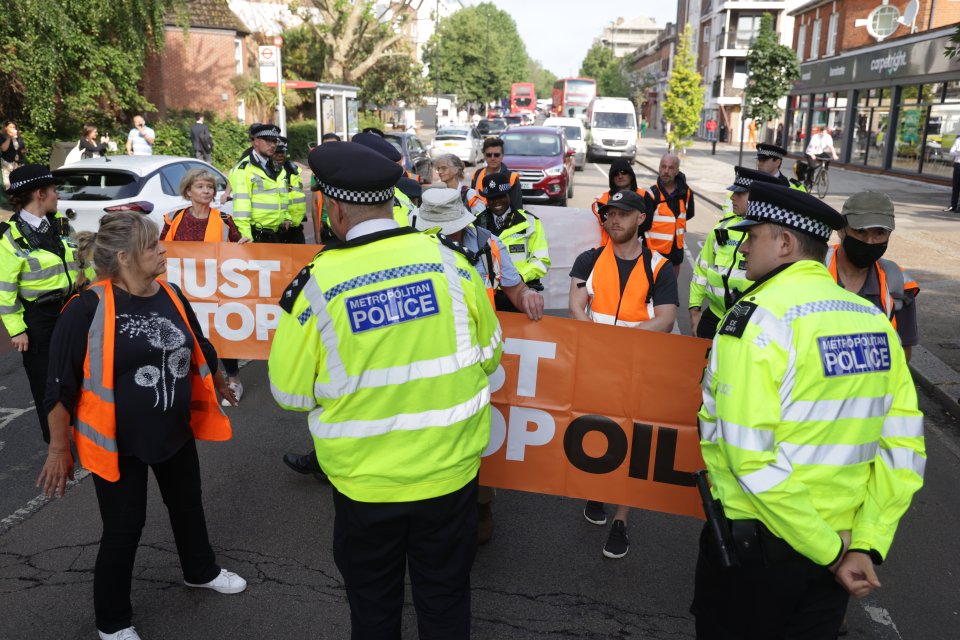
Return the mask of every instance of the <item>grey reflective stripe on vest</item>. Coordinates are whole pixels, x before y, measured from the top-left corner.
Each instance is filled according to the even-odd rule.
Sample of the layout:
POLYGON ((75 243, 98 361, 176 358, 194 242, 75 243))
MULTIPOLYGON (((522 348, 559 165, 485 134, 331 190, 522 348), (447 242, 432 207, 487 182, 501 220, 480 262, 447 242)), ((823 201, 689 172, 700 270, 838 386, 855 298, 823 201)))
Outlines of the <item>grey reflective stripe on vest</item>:
POLYGON ((88 335, 88 356, 90 377, 83 380, 83 389, 92 392, 103 401, 112 404, 114 400, 113 390, 103 386, 104 333, 105 319, 104 285, 98 285, 90 288, 99 296, 99 302, 88 335))
POLYGON ((888 291, 894 302, 894 312, 900 311, 904 306, 906 297, 904 289, 905 283, 902 271, 896 263, 888 259, 880 258, 878 263, 885 273, 888 291))
POLYGON ((78 419, 75 422, 75 429, 81 434, 93 442, 100 447, 111 453, 117 453, 117 443, 115 439, 108 438, 86 423, 78 419))

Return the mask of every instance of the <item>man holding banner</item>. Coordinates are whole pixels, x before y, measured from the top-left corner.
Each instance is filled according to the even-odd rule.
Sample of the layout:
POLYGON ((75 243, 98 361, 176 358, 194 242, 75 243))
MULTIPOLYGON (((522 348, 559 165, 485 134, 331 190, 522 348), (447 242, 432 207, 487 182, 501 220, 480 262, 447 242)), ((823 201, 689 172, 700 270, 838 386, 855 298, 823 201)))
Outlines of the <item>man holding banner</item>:
POLYGON ((314 148, 308 161, 329 204, 331 226, 339 241, 329 244, 294 279, 281 297, 282 314, 274 337, 268 365, 272 394, 284 409, 310 412, 309 423, 317 458, 333 484, 335 561, 343 577, 351 612, 353 640, 400 638, 405 573, 408 562, 420 637, 456 640, 470 638, 470 571, 475 554, 477 531, 477 492, 480 457, 490 438, 491 412, 488 376, 498 368, 502 347, 500 326, 480 278, 465 256, 433 236, 399 225, 392 217, 393 189, 403 169, 374 151, 354 143, 333 142, 314 148))
MULTIPOLYGON (((676 276, 672 268, 663 268, 669 262, 660 254, 649 250, 639 239, 639 233, 650 228, 651 219, 646 210, 645 198, 633 191, 628 190, 615 193, 597 209, 605 232, 611 240, 606 245, 586 251, 579 256, 570 272, 571 280, 569 309, 571 317, 579 320, 669 333, 674 325, 679 300, 676 276)), ((623 558, 630 549, 626 526, 629 507, 618 505, 612 528, 602 554, 609 558, 623 558)), ((588 501, 584 510, 585 520, 602 527, 608 520, 603 502, 588 501)))
POLYGON ((722 505, 701 535, 693 605, 698 639, 763 638, 835 639, 851 594, 861 599, 880 586, 874 569, 888 554, 898 523, 922 483, 926 459, 922 416, 909 370, 895 330, 880 309, 836 285, 823 263, 831 233, 844 225, 841 215, 817 198, 781 185, 752 183, 744 222, 731 227, 749 233, 740 250, 746 259, 746 277, 755 282, 722 319, 702 381, 703 403, 699 413, 702 455, 712 482, 712 496, 722 505))

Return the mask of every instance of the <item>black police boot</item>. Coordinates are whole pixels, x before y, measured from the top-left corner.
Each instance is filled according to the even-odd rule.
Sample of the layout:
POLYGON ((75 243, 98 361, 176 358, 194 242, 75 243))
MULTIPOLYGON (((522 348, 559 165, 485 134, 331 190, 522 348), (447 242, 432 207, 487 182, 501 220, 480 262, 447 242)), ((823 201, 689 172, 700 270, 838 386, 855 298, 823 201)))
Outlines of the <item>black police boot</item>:
POLYGON ((317 460, 315 453, 312 451, 309 453, 301 455, 290 453, 285 454, 283 458, 284 463, 291 469, 296 472, 302 474, 313 474, 316 479, 325 482, 329 482, 328 478, 321 468, 317 460))

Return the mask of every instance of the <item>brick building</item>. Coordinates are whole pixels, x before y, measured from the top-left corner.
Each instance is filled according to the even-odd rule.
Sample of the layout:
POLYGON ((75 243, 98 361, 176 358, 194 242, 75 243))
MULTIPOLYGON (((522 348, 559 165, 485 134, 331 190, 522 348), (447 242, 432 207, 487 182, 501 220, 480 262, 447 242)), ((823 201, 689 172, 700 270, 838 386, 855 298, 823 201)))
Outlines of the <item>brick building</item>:
POLYGON ((802 154, 811 134, 822 127, 830 131, 842 163, 871 170, 892 171, 945 182, 952 173, 952 158, 945 153, 960 132, 960 62, 951 62, 941 55, 960 18, 960 3, 929 0, 813 0, 792 11, 795 22, 793 45, 801 61, 801 76, 789 98, 783 141, 793 153, 802 154))
POLYGON ((244 104, 236 96, 231 80, 235 75, 246 73, 248 61, 248 29, 230 9, 226 0, 184 0, 182 15, 175 12, 168 14, 165 27, 165 47, 160 55, 149 55, 143 77, 145 97, 157 107, 159 118, 165 118, 168 110, 191 110, 210 111, 222 118, 245 119, 244 104))
POLYGON ((638 78, 641 85, 646 86, 641 107, 641 117, 651 130, 661 130, 662 111, 677 38, 676 25, 668 22, 655 41, 636 50, 629 58, 629 66, 632 75, 638 78))

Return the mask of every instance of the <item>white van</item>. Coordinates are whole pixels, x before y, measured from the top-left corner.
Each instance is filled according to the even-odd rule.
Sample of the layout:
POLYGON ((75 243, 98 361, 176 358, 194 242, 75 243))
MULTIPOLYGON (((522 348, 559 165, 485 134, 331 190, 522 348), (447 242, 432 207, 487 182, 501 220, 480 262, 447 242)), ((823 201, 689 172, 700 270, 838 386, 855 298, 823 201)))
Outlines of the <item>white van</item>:
POLYGON ((559 128, 563 130, 565 134, 568 147, 574 150, 575 170, 580 171, 585 167, 586 147, 586 139, 585 130, 581 118, 557 117, 553 116, 546 118, 542 126, 559 128))
POLYGON ((600 158, 626 157, 633 164, 638 136, 636 111, 631 100, 624 98, 596 97, 591 102, 586 112, 587 140, 586 161, 590 162, 600 158))

